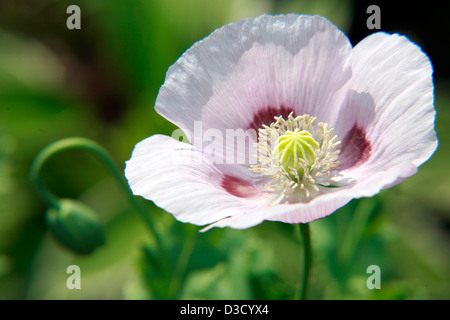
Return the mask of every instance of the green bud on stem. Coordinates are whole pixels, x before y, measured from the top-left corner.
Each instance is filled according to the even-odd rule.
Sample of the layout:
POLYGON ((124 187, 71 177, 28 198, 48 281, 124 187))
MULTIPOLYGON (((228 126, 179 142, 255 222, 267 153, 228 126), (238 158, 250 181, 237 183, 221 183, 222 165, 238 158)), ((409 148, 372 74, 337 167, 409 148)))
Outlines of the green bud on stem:
POLYGON ((104 226, 92 209, 77 201, 69 199, 58 200, 57 207, 51 207, 47 212, 46 219, 48 227, 56 238, 64 245, 76 253, 81 254, 90 254, 97 248, 105 243, 106 239, 104 226))

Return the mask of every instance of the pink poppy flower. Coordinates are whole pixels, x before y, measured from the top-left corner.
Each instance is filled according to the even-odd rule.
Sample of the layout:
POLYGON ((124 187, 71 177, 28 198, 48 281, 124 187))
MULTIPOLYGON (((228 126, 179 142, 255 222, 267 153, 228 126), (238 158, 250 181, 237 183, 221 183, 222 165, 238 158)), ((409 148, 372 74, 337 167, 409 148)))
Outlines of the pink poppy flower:
POLYGON ((190 143, 162 135, 154 135, 138 143, 126 165, 125 174, 133 193, 153 201, 156 205, 173 214, 179 221, 218 227, 247 228, 268 220, 290 223, 307 223, 329 215, 355 198, 375 196, 382 189, 392 187, 417 172, 417 168, 433 154, 438 144, 434 127, 435 111, 431 62, 419 47, 403 36, 381 32, 372 34, 353 47, 343 32, 322 16, 290 15, 263 15, 226 25, 192 46, 169 69, 156 101, 156 111, 184 131, 190 143))

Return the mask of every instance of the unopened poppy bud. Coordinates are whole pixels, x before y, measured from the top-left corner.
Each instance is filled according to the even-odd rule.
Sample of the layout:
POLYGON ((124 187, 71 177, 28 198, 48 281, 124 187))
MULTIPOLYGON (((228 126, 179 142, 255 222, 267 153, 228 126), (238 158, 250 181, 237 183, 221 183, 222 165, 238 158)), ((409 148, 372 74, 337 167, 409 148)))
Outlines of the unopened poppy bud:
POLYGON ((47 212, 47 225, 57 239, 63 244, 75 252, 81 254, 90 254, 98 247, 104 244, 106 239, 104 226, 97 217, 93 210, 81 203, 70 199, 64 199, 59 201, 58 208, 50 208, 47 212))

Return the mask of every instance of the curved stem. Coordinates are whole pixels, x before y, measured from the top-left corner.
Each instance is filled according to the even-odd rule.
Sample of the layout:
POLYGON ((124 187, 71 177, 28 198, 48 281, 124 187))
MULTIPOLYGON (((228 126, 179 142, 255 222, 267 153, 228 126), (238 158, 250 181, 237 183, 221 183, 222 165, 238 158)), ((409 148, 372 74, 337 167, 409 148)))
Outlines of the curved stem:
POLYGON ((304 300, 306 297, 308 286, 309 275, 312 262, 311 244, 310 237, 310 232, 309 223, 299 224, 299 228, 302 241, 303 245, 303 267, 301 283, 297 295, 297 299, 304 300))
POLYGON ((123 177, 119 171, 106 150, 98 144, 86 138, 74 137, 60 140, 53 143, 44 148, 36 157, 31 165, 30 174, 30 178, 34 183, 40 195, 51 205, 57 208, 58 206, 58 198, 47 190, 44 186, 40 178, 40 172, 43 165, 48 159, 56 154, 69 149, 83 149, 91 152, 97 156, 107 167, 119 184, 122 189, 126 194, 131 204, 138 212, 142 216, 154 238, 158 249, 162 252, 161 242, 159 236, 154 227, 154 225, 145 207, 140 204, 132 193, 123 177))
POLYGON ((44 164, 51 156, 57 152, 58 146, 53 144, 43 149, 34 159, 31 166, 30 171, 30 179, 34 184, 39 194, 43 199, 47 201, 48 204, 56 208, 60 207, 59 206, 59 202, 58 198, 46 189, 42 182, 40 178, 40 173, 41 169, 44 164))

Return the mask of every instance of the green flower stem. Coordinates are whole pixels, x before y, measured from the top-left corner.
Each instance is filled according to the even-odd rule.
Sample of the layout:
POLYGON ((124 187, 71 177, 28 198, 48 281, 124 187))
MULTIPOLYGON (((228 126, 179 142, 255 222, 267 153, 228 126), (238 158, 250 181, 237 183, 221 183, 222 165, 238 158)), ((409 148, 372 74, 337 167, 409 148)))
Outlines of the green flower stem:
POLYGON ((370 217, 377 210, 379 210, 379 204, 377 198, 365 198, 363 199, 359 199, 356 208, 349 225, 346 231, 341 244, 338 252, 337 257, 340 263, 345 265, 350 263, 363 237, 365 231, 369 222, 370 217))
POLYGON ((106 166, 112 174, 128 197, 131 204, 142 217, 146 223, 154 239, 160 253, 162 253, 162 247, 160 238, 154 227, 154 224, 146 209, 136 198, 132 193, 123 177, 107 152, 103 147, 96 143, 85 138, 75 137, 60 140, 53 143, 44 148, 36 157, 31 165, 30 174, 30 178, 35 185, 41 197, 47 201, 52 206, 59 209, 59 201, 57 197, 46 189, 40 178, 40 172, 43 165, 48 159, 58 153, 71 149, 82 149, 91 152, 99 158, 106 166))
POLYGON ((305 300, 307 294, 308 288, 310 270, 312 262, 311 244, 310 237, 310 232, 309 223, 300 223, 299 226, 300 233, 303 245, 303 266, 301 284, 299 287, 296 298, 299 300, 305 300))
POLYGON ((186 274, 186 270, 191 256, 194 249, 196 238, 199 232, 195 230, 190 232, 190 234, 184 244, 180 254, 179 254, 177 262, 175 267, 175 271, 169 286, 168 294, 170 299, 179 299, 178 295, 183 281, 186 274))

